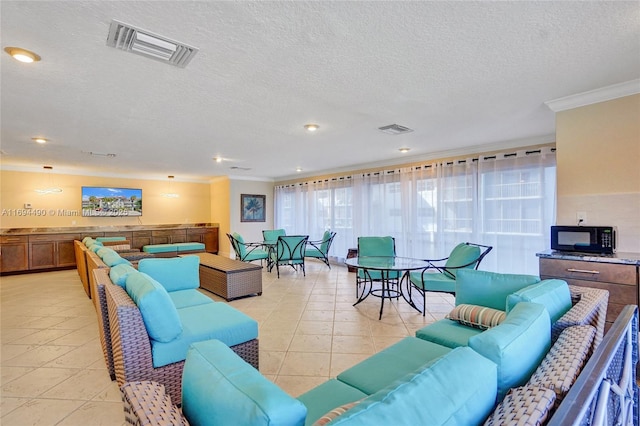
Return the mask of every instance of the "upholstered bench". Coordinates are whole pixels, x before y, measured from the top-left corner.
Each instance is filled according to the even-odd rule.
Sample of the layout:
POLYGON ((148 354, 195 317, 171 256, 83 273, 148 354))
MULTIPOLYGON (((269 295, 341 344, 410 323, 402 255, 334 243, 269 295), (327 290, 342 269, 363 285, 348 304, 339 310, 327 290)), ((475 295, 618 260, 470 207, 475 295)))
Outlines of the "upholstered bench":
POLYGON ((175 257, 179 254, 183 254, 203 252, 206 246, 203 243, 191 242, 185 243, 159 244, 146 245, 142 247, 144 252, 153 254, 157 257, 175 257))
POLYGON ((172 244, 176 247, 179 254, 196 253, 205 251, 205 246, 203 243, 193 242, 186 242, 184 243, 176 243, 172 244))

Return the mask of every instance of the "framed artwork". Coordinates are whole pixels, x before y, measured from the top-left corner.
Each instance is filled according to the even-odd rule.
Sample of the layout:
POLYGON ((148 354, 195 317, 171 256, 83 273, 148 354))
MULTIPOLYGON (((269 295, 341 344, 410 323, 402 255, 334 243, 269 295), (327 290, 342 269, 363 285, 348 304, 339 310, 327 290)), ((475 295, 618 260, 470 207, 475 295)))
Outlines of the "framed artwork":
POLYGON ((259 195, 241 194, 241 222, 265 222, 265 195, 259 195))

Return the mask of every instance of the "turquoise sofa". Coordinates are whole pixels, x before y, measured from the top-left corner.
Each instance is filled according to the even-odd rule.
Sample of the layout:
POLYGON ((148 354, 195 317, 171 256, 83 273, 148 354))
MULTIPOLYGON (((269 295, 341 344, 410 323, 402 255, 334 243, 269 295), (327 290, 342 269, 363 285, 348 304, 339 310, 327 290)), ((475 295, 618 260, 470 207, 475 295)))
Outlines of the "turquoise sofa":
MULTIPOLYGON (((224 345, 217 342, 202 342, 192 345, 188 352, 183 379, 182 414, 170 404, 150 403, 143 395, 160 395, 164 392, 151 382, 128 383, 122 388, 127 419, 133 423, 148 415, 135 408, 158 407, 186 419, 193 425, 224 424, 226 418, 239 425, 319 425, 331 421, 331 425, 359 425, 382 424, 475 425, 515 412, 530 413, 522 409, 523 399, 511 395, 532 395, 527 386, 532 377, 546 377, 545 372, 553 362, 547 362, 547 357, 584 360, 592 352, 603 305, 606 313, 607 293, 603 290, 570 288, 564 281, 552 280, 541 281, 535 276, 497 274, 469 270, 460 272, 456 303, 459 310, 479 302, 470 318, 441 320, 419 330, 416 337, 408 337, 363 361, 297 398, 292 398, 236 356, 224 345), (460 322, 475 322, 482 316, 494 320, 495 314, 501 317, 497 325, 466 325, 460 322), (552 344, 554 328, 560 322, 564 328, 552 344), (573 344, 571 338, 577 333, 580 344, 573 344), (146 386, 156 390, 142 392, 146 386), (570 324, 561 318, 570 318, 570 324)), ((542 411, 532 405, 533 413, 548 415, 561 385, 548 389, 536 382, 533 390, 543 389, 548 407, 542 411)), ((573 381, 562 377, 563 386, 573 381)))

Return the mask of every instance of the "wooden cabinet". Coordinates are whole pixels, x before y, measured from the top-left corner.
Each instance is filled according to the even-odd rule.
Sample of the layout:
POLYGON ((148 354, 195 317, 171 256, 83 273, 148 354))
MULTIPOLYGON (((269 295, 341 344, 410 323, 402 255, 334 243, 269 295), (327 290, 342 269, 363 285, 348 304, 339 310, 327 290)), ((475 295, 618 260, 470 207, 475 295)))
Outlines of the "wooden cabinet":
POLYGON ((60 268, 76 266, 74 244, 74 239, 81 239, 81 234, 46 234, 29 236, 29 270, 37 269, 60 268))
POLYGON ((28 236, 2 236, 0 239, 0 272, 11 272, 24 271, 29 269, 29 257, 28 236))
POLYGON ((216 254, 218 253, 218 227, 203 227, 199 228, 191 228, 187 229, 187 242, 199 242, 205 244, 205 251, 216 254))
POLYGON ((131 238, 131 249, 139 249, 141 250, 143 246, 151 244, 151 236, 152 230, 146 230, 142 231, 133 231, 131 238))
POLYGON ((187 242, 186 231, 185 229, 169 229, 165 230, 152 230, 151 244, 165 244, 180 243, 187 242))
POLYGON ((541 279, 554 278, 562 279, 573 285, 604 289, 609 291, 609 298, 606 321, 606 330, 611 326, 625 305, 630 304, 638 305, 638 269, 636 265, 560 259, 546 258, 540 258, 540 275, 541 279))

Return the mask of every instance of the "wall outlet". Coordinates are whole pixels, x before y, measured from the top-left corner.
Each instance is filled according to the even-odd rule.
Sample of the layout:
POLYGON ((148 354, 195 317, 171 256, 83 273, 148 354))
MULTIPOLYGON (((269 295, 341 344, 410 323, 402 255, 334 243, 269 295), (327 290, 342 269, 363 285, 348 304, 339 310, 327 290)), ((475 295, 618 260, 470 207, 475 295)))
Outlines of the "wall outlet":
POLYGON ((585 225, 587 222, 587 216, 586 212, 581 211, 576 213, 576 220, 578 225, 585 225))

